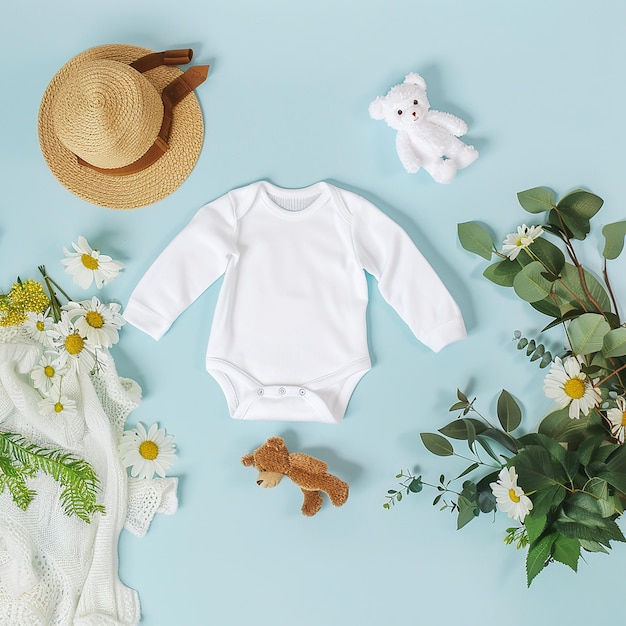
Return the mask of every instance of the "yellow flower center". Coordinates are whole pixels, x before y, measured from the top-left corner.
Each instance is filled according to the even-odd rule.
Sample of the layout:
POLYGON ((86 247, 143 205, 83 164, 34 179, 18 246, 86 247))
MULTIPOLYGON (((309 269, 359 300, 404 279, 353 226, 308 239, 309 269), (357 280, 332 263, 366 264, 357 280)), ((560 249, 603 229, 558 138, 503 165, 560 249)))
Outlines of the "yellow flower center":
POLYGON ((622 414, 622 418, 621 423, 622 427, 626 427, 626 412, 625 410, 622 414))
POLYGON ((43 371, 46 377, 51 378, 53 377, 55 373, 55 369, 50 365, 46 365, 43 369, 43 371))
POLYGON ((519 503, 520 501, 520 497, 518 496, 513 488, 511 488, 508 493, 511 500, 512 501, 516 503, 519 503))
POLYGON ((524 246, 523 237, 521 236, 516 240, 515 245, 518 247, 522 247, 524 246))
POLYGON ((88 254, 84 253, 81 257, 81 260, 84 267, 90 270, 97 270, 99 266, 98 259, 88 254))
POLYGON ((566 395, 573 399, 579 399, 583 397, 585 392, 585 383, 579 378, 575 377, 568 380, 564 385, 563 389, 566 395))
POLYGON ((67 336, 65 340, 65 348, 69 354, 74 355, 79 354, 82 350, 84 346, 84 340, 76 333, 67 336))
POLYGON ((54 406, 54 411, 57 413, 59 413, 63 411, 64 407, 62 403, 61 402, 57 402, 54 406))
POLYGON ((93 328, 101 328, 104 324, 104 318, 99 312, 95 311, 90 311, 86 313, 85 318, 87 324, 93 328))
POLYGON ((139 452, 141 456, 145 459, 149 460, 153 460, 157 458, 159 451, 158 445, 154 442, 150 440, 146 440, 141 443, 139 447, 139 452))
POLYGON ((43 332, 45 328, 45 325, 43 321, 39 320, 36 323, 36 327, 38 331, 43 332))

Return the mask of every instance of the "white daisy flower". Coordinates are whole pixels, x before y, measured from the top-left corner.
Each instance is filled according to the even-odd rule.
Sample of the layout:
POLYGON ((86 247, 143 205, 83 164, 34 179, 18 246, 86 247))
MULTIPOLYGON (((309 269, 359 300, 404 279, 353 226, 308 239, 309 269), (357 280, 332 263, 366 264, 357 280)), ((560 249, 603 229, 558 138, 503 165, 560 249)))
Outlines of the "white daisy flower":
POLYGON ((516 233, 512 233, 507 235, 503 242, 502 253, 506 255, 510 260, 515 260, 521 250, 526 248, 532 244, 535 240, 543 234, 543 228, 540 226, 531 226, 529 227, 524 224, 518 227, 516 233))
POLYGON ((582 357, 569 356, 562 360, 557 356, 544 381, 544 391, 547 396, 555 401, 561 409, 569 405, 569 418, 574 419, 579 419, 581 411, 586 417, 590 410, 599 404, 601 400, 601 395, 588 378, 585 373, 581 371, 582 357))
POLYGON ((23 323, 23 327, 27 334, 33 339, 37 341, 46 347, 51 346, 54 338, 58 336, 58 332, 55 327, 54 320, 48 316, 48 310, 44 313, 26 312, 27 318, 23 323))
POLYGON ((609 409, 607 412, 607 417, 610 422, 612 436, 621 444, 623 444, 625 440, 626 428, 626 398, 619 396, 616 400, 617 407, 609 409))
POLYGON ((55 345, 59 352, 59 357, 56 366, 61 367, 67 364, 75 366, 79 371, 90 372, 94 367, 97 360, 94 347, 90 343, 78 330, 72 322, 67 311, 62 311, 61 318, 57 324, 59 335, 55 342, 55 345))
POLYGON ((50 396, 41 400, 38 405, 40 413, 45 416, 52 417, 57 417, 72 418, 76 417, 78 413, 77 409, 76 402, 62 395, 59 397, 54 397, 50 396))
POLYGON ((98 289, 115 279, 124 266, 121 262, 114 260, 109 256, 102 254, 96 249, 92 249, 85 237, 79 235, 77 243, 72 242, 74 253, 64 248, 65 258, 60 261, 65 267, 65 272, 73 276, 73 281, 84 289, 89 288, 93 281, 98 289))
POLYGON ((68 313, 70 319, 81 336, 85 337, 93 346, 108 348, 118 342, 119 336, 118 331, 125 322, 119 313, 121 306, 116 303, 105 304, 93 295, 92 299, 79 302, 70 302, 64 308, 68 313))
POLYGON ((513 519, 517 520, 521 523, 529 512, 533 507, 532 501, 517 484, 517 475, 513 466, 509 468, 503 468, 499 473, 497 482, 489 483, 495 497, 499 509, 513 519))
POLYGON ((159 428, 156 423, 151 426, 148 431, 140 421, 135 428, 124 431, 119 447, 120 456, 125 467, 130 467, 130 476, 150 479, 156 474, 161 477, 165 477, 166 472, 176 459, 175 451, 176 447, 173 441, 173 436, 167 435, 165 429, 159 428))
POLYGON ((39 390, 43 394, 47 396, 55 389, 60 388, 60 382, 63 376, 67 371, 67 366, 58 367, 57 362, 59 357, 58 353, 48 352, 42 356, 39 362, 32 370, 30 374, 34 387, 39 390))

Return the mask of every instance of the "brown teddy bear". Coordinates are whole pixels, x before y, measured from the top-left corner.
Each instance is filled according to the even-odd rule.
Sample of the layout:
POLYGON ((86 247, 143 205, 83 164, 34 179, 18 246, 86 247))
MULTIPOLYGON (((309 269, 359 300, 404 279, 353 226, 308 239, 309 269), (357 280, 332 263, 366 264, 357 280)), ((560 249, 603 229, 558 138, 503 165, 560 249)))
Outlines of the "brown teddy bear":
POLYGON ((300 487, 304 495, 304 500, 301 510, 305 516, 313 516, 319 511, 322 505, 322 492, 326 492, 334 506, 342 506, 348 498, 349 485, 337 477, 327 473, 327 463, 303 453, 290 453, 286 447, 284 439, 280 437, 270 437, 265 443, 251 454, 245 455, 242 459, 243 466, 254 466, 258 471, 257 483, 260 487, 269 488, 274 487, 279 484, 283 476, 289 477, 294 483, 300 487))

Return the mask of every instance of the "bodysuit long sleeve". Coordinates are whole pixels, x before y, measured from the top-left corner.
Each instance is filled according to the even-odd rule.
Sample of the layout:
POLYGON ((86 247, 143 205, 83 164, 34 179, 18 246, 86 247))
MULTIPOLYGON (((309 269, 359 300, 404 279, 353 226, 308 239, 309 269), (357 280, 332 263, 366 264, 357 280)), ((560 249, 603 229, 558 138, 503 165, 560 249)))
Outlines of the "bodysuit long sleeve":
POLYGON ((262 181, 234 190, 203 207, 155 261, 134 290, 123 314, 127 321, 158 339, 166 332, 178 315, 221 275, 225 274, 212 322, 206 356, 206 368, 224 391, 230 415, 236 419, 339 422, 343 417, 352 392, 371 364, 367 342, 366 315, 368 292, 365 270, 377 278, 381 294, 425 345, 436 351, 466 335, 461 312, 445 286, 402 228, 364 198, 322 182, 303 189, 283 189, 262 181))

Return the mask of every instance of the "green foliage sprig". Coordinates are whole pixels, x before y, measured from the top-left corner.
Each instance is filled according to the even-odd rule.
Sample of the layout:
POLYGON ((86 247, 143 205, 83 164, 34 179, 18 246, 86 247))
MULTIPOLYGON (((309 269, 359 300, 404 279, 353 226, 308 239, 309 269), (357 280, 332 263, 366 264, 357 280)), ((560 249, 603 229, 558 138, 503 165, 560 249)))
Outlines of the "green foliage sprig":
POLYGON ((60 500, 65 512, 71 516, 76 516, 89 523, 94 513, 105 511, 104 506, 96 502, 100 489, 100 482, 91 465, 84 460, 59 450, 41 447, 30 442, 20 435, 14 433, 0 432, 0 494, 7 489, 16 505, 25 511, 37 494, 28 487, 28 480, 40 472, 48 475, 61 484, 60 500))
MULTIPOLYGON (((482 273, 489 281, 512 290, 547 320, 541 333, 560 328, 565 336, 563 355, 555 358, 541 341, 523 337, 520 331, 513 333, 517 348, 542 368, 550 367, 544 389, 560 406, 541 419, 537 432, 521 434, 522 410, 512 394, 503 389, 497 400, 497 423, 481 415, 467 395, 457 390, 457 400, 450 409, 461 414, 436 432, 420 434, 425 448, 438 457, 461 457, 470 464, 451 482, 441 475, 435 505, 445 496, 452 499, 448 509, 457 514, 457 529, 483 514, 503 510, 520 525, 506 529, 505 543, 526 550, 526 572, 528 585, 548 565, 558 561, 576 571, 583 552, 609 552, 613 543, 626 541, 617 523, 626 505, 626 328, 621 322, 617 299, 609 278, 607 263, 622 254, 626 232, 626 220, 602 227, 605 242, 600 265, 595 272, 583 266, 576 249, 577 242, 585 240, 591 229, 591 221, 604 204, 601 198, 585 190, 575 190, 557 201, 553 192, 542 186, 516 194, 521 207, 542 223, 529 227, 524 224, 506 238, 500 252, 488 231, 475 221, 458 224, 458 238, 465 249, 491 262, 482 273), (454 446, 464 441, 470 454, 459 454, 454 446)), ((407 488, 412 484, 429 485, 419 476, 401 474, 406 494, 422 490, 407 488)))

